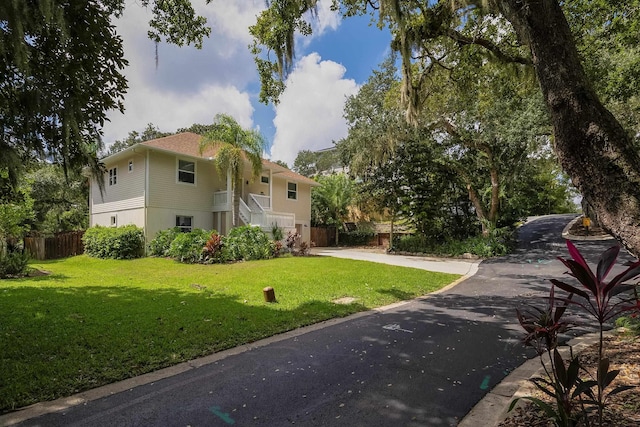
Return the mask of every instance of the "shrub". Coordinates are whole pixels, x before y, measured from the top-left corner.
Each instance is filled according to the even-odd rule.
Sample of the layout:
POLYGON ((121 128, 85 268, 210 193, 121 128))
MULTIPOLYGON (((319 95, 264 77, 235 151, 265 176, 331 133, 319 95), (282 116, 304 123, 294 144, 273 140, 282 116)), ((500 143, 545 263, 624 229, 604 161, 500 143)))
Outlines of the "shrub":
POLYGON ((369 243, 375 235, 375 232, 371 229, 361 229, 359 228, 353 231, 347 232, 339 231, 339 244, 345 246, 365 246, 369 244, 369 243))
POLYGON ((28 265, 29 257, 28 253, 23 253, 19 251, 13 251, 5 254, 0 253, 0 278, 25 276, 29 270, 27 266, 28 265))
POLYGON ((513 244, 513 233, 511 229, 507 228, 494 229, 488 237, 478 236, 473 237, 463 240, 447 240, 443 242, 434 241, 423 235, 409 235, 400 237, 394 240, 393 246, 396 251, 415 252, 455 256, 459 256, 465 253, 470 253, 483 258, 506 255, 510 250, 513 244))
POLYGON ((175 227, 159 231, 156 235, 154 239, 149 243, 149 254, 155 256, 162 256, 164 257, 169 256, 169 250, 170 246, 173 241, 181 232, 180 228, 175 227))
POLYGON ((125 259, 129 259, 138 258, 144 255, 144 235, 142 229, 134 225, 129 225, 115 228, 96 226, 88 229, 82 238, 86 253, 90 256, 98 258, 125 259))
MULTIPOLYGON (((640 310, 640 301, 636 286, 632 295, 621 296, 625 282, 640 275, 640 261, 636 262, 607 282, 606 279, 615 264, 620 249, 617 245, 605 251, 601 256, 594 274, 582 255, 571 242, 566 242, 571 259, 558 258, 571 271, 567 273, 575 279, 574 284, 550 278, 552 284, 545 310, 534 306, 524 311, 517 310, 518 320, 526 332, 525 343, 536 350, 548 378, 533 378, 533 382, 542 392, 555 399, 555 408, 535 397, 523 397, 536 404, 559 426, 574 426, 580 418, 588 419, 588 411, 597 410, 598 425, 603 426, 603 414, 608 397, 632 388, 628 386, 620 386, 608 391, 620 370, 609 370, 610 362, 605 354, 603 334, 605 323, 623 312, 631 312, 636 316, 640 310), (558 351, 558 334, 566 330, 569 325, 561 319, 569 305, 578 307, 596 322, 599 330, 597 365, 597 373, 584 379, 579 376, 581 372, 587 372, 580 364, 577 358, 572 355, 568 367, 558 351), (554 295, 556 287, 566 292, 566 296, 558 297, 554 295), (549 358, 548 365, 542 357, 546 352, 549 358), (577 414, 577 409, 581 409, 582 414, 577 414), (578 403, 574 402, 574 398, 578 398, 578 403)), ((519 398, 512 401, 509 410, 513 409, 519 398)))
POLYGON ((204 262, 204 249, 211 236, 216 231, 208 231, 196 228, 187 233, 178 233, 171 243, 169 248, 168 255, 172 258, 180 262, 187 263, 197 263, 204 262))
POLYGON ((224 240, 223 254, 223 258, 227 260, 252 260, 267 259, 273 256, 274 247, 268 235, 258 227, 246 226, 240 226, 232 229, 224 240))
POLYGON ((203 249, 203 262, 208 263, 216 263, 225 262, 223 249, 224 247, 223 237, 219 235, 216 231, 213 231, 211 235, 205 245, 203 249))

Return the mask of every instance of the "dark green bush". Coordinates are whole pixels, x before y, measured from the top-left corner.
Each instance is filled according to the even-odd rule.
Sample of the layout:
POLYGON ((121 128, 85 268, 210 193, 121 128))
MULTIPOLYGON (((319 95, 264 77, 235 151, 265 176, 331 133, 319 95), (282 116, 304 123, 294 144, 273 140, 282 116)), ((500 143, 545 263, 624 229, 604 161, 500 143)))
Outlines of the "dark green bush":
POLYGON ((513 231, 509 228, 494 229, 488 237, 478 236, 471 237, 463 240, 453 240, 439 241, 425 237, 424 235, 409 235, 400 237, 394 240, 393 248, 397 251, 417 253, 426 253, 435 255, 460 256, 465 253, 473 254, 479 257, 486 258, 508 254, 513 244, 513 231))
POLYGON ((169 256, 169 250, 170 246, 173 241, 178 235, 182 233, 180 228, 176 227, 175 227, 159 231, 156 235, 154 239, 149 243, 149 254, 153 256, 160 256, 164 257, 169 256))
POLYGON ((252 260, 267 259, 272 257, 274 252, 274 245, 267 234, 258 227, 246 226, 240 226, 232 229, 224 239, 222 251, 225 259, 238 261, 243 260, 252 260))
POLYGON ((356 229, 355 231, 347 232, 339 231, 339 245, 344 246, 364 246, 368 245, 375 235, 374 231, 366 229, 356 229))
POLYGON ((171 243, 169 248, 168 255, 172 258, 180 262, 187 263, 200 263, 204 261, 204 249, 211 235, 216 231, 209 231, 196 228, 187 233, 178 233, 171 243))
POLYGON ((13 251, 4 255, 0 254, 0 278, 24 276, 28 273, 29 268, 27 267, 29 259, 29 255, 27 253, 23 253, 19 251, 13 251))
POLYGON ((125 259, 129 259, 138 258, 144 255, 144 235, 142 229, 134 225, 128 225, 120 227, 105 227, 97 226, 89 228, 85 233, 82 239, 86 253, 90 256, 98 258, 125 259))

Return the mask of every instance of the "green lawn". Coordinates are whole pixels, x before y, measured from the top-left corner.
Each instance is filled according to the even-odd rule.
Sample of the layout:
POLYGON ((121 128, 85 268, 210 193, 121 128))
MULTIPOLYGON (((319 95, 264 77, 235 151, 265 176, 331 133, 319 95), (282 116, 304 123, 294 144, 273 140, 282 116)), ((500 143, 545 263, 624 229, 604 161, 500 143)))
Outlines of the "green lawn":
POLYGON ((327 319, 346 315, 432 292, 455 280, 459 276, 365 262, 322 257, 288 258, 223 265, 183 265, 167 259, 149 258, 129 261, 101 260, 80 256, 62 260, 40 262, 31 266, 49 271, 52 275, 22 279, 0 280, 0 413, 36 402, 53 399, 137 375, 327 319), (264 303, 262 290, 265 286, 274 286, 278 303, 264 303), (332 300, 346 296, 355 297, 358 301, 349 305, 334 304, 332 300))

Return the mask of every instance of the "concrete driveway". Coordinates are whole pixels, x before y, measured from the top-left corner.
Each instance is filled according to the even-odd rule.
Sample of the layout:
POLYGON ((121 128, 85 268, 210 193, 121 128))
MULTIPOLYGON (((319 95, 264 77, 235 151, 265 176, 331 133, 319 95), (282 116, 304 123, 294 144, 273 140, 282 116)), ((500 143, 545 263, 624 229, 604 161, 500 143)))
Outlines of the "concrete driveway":
POLYGON ((310 253, 317 255, 366 261, 420 269, 437 272, 465 275, 474 275, 477 271, 480 261, 476 260, 466 260, 450 258, 443 258, 412 256, 394 255, 387 254, 383 249, 331 248, 327 247, 323 248, 313 248, 310 253))

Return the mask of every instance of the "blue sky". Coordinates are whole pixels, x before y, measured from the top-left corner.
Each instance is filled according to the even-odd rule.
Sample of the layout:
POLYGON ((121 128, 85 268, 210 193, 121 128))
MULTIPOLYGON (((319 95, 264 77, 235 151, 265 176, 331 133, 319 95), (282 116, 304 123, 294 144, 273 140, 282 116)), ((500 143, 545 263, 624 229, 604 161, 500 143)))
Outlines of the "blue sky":
POLYGON ((134 3, 128 5, 124 17, 117 22, 118 31, 123 37, 126 57, 131 65, 124 71, 129 81, 129 90, 125 98, 125 113, 113 112, 109 115, 111 122, 104 127, 106 144, 124 138, 132 130, 142 131, 150 122, 166 132, 197 123, 211 123, 216 113, 231 114, 242 126, 260 129, 269 142, 268 156, 275 160, 284 160, 291 166, 298 151, 304 149, 315 150, 331 146, 332 142, 346 136, 347 127, 342 114, 345 97, 354 94, 389 53, 390 34, 370 24, 370 16, 342 19, 328 8, 332 0, 321 0, 314 26, 314 35, 310 38, 297 38, 296 57, 293 69, 287 81, 287 87, 278 106, 266 106, 258 102, 259 85, 257 73, 247 46, 252 41, 247 29, 264 6, 264 0, 246 0, 240 1, 214 0, 207 6, 203 0, 193 0, 196 10, 208 19, 213 32, 200 51, 191 47, 180 48, 164 44, 159 45, 159 65, 155 65, 155 46, 146 37, 149 12, 134 3))

